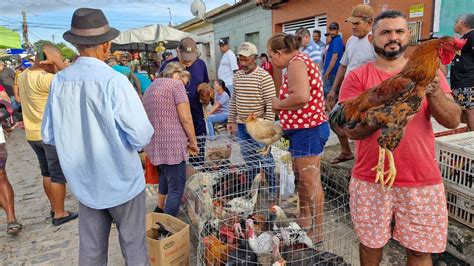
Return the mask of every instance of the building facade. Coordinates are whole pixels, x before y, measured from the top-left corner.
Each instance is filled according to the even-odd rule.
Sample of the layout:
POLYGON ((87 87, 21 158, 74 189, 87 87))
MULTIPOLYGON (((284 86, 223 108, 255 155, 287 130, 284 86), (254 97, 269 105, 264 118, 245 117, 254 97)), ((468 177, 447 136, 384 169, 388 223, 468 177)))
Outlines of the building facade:
MULTIPOLYGON (((266 43, 272 34, 272 10, 263 9, 257 6, 255 0, 249 0, 247 1, 242 1, 215 15, 207 19, 214 24, 214 41, 217 45, 219 39, 224 38, 228 39, 230 48, 233 50, 236 55, 239 45, 243 42, 247 41, 256 45, 259 53, 266 53, 266 43)), ((216 44, 214 48, 216 51, 216 66, 218 66, 221 58, 219 48, 216 44)))
MULTIPOLYGON (((345 42, 351 35, 351 24, 345 21, 351 14, 352 8, 357 5, 365 3, 372 6, 376 15, 385 10, 398 10, 404 13, 407 17, 412 34, 411 44, 416 44, 419 40, 429 38, 432 34, 433 30, 434 0, 330 0, 290 0, 286 1, 274 1, 277 3, 265 8, 271 7, 272 13, 272 32, 281 32, 294 33, 295 30, 302 26, 311 30, 318 29, 325 33, 327 25, 333 22, 339 23, 340 27, 340 32, 345 42)), ((281 77, 279 71, 275 71, 275 81, 277 85, 281 84, 281 77)))
MULTIPOLYGON (((177 29, 194 34, 201 37, 206 41, 198 44, 198 48, 200 51, 200 58, 205 61, 208 71, 209 78, 213 80, 217 78, 216 53, 220 52, 216 48, 216 44, 214 34, 214 24, 208 21, 207 19, 203 20, 200 18, 194 18, 176 26, 177 29)), ((212 16, 230 7, 227 3, 208 12, 203 16, 206 18, 212 16)))

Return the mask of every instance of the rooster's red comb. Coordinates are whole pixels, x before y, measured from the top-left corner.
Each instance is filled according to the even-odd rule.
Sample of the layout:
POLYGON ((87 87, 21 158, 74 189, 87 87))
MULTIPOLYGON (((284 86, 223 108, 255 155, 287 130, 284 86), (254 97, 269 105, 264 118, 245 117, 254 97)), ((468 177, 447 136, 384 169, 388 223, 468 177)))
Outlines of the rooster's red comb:
POLYGON ((465 44, 466 44, 467 40, 468 39, 460 39, 456 37, 452 38, 454 39, 454 43, 455 45, 458 49, 462 49, 465 44))

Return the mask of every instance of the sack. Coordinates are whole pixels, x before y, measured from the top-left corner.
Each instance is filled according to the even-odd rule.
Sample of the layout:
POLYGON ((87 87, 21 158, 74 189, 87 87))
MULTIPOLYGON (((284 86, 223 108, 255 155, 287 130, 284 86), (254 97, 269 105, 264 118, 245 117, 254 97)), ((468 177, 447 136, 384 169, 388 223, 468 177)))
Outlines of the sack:
POLYGON ((288 164, 280 163, 276 165, 279 169, 280 175, 280 195, 283 197, 287 197, 294 193, 295 189, 295 176, 293 172, 288 168, 290 168, 288 164))
POLYGON ((146 184, 158 184, 158 174, 156 166, 153 165, 147 156, 145 158, 145 176, 146 184))

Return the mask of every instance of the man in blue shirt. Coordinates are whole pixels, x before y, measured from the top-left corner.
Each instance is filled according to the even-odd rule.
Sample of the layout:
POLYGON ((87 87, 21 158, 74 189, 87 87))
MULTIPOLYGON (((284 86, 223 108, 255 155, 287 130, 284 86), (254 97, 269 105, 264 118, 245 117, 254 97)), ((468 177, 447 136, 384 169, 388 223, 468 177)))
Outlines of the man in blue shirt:
POLYGON ((190 158, 190 162, 195 166, 199 166, 203 164, 204 160, 205 144, 205 140, 202 136, 206 136, 206 121, 205 123, 203 108, 198 96, 197 89, 198 85, 202 83, 209 83, 209 79, 206 65, 204 61, 198 58, 198 52, 196 43, 191 37, 186 37, 180 41, 177 50, 177 57, 174 58, 163 63, 160 69, 160 74, 169 62, 177 62, 186 67, 186 69, 191 75, 191 79, 185 88, 187 92, 190 104, 192 117, 195 130, 195 134, 197 138, 199 150, 200 150, 198 155, 190 158))
POLYGON ((72 193, 79 201, 79 241, 79 265, 106 265, 110 228, 112 221, 116 223, 120 235, 119 240, 126 265, 148 265, 145 228, 146 203, 145 198, 145 181, 138 153, 150 140, 154 132, 138 96, 127 77, 112 69, 104 62, 110 50, 111 42, 119 33, 116 29, 110 27, 104 14, 98 9, 81 8, 74 11, 70 30, 63 34, 63 38, 76 46, 80 55, 76 62, 56 75, 51 84, 50 93, 44 114, 42 128, 42 138, 44 143, 56 146, 60 163, 72 193))
POLYGON ((301 52, 305 53, 310 57, 313 62, 313 63, 317 65, 319 69, 321 69, 322 61, 322 54, 321 49, 325 49, 324 48, 320 48, 313 40, 311 36, 310 31, 306 28, 302 27, 297 30, 295 34, 301 41, 301 43, 303 47, 301 48, 301 52))
POLYGON ((338 31, 339 27, 338 23, 334 22, 329 25, 328 29, 328 33, 331 35, 332 39, 329 45, 324 62, 323 72, 324 94, 326 98, 330 91, 334 82, 340 63, 340 61, 344 53, 344 46, 343 41, 338 31))

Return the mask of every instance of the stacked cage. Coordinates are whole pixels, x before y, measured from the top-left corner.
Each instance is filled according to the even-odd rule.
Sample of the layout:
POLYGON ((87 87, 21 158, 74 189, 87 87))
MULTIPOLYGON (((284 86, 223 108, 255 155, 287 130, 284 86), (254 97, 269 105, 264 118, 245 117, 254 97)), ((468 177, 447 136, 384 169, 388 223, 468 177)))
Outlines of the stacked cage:
POLYGON ((471 228, 474 228, 474 192, 473 188, 474 176, 474 132, 465 132, 467 133, 455 134, 436 138, 436 155, 445 186, 448 209, 449 216, 454 219, 466 225, 471 228))
MULTIPOLYGON (((350 222, 347 186, 331 178, 330 183, 322 172, 322 193, 315 190, 309 195, 301 194, 310 191, 306 185, 299 181, 298 167, 293 164, 290 153, 274 146, 268 155, 263 155, 258 151, 263 147, 252 141, 243 141, 229 135, 219 135, 216 140, 201 139, 199 143, 205 151, 204 155, 196 160, 187 180, 185 192, 186 204, 186 213, 198 240, 197 260, 199 265, 344 265, 353 261, 355 237, 350 222), (319 196, 324 203, 311 209, 306 203, 308 199, 313 200, 319 196), (311 214, 303 217, 302 212, 311 214)), ((321 172, 317 165, 309 165, 301 171, 308 171, 314 174, 315 180, 321 172)))

